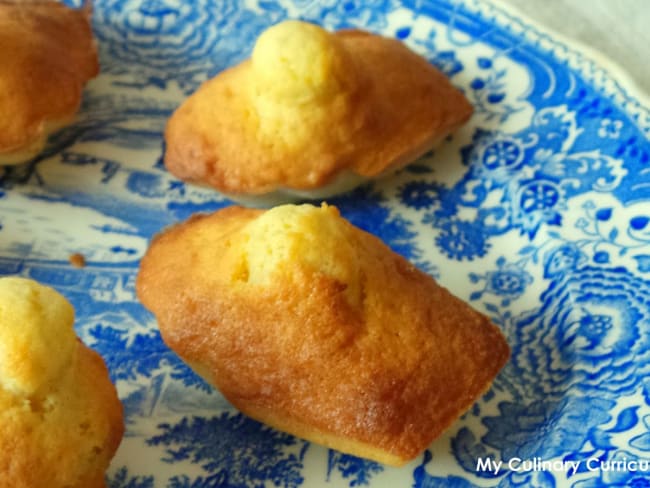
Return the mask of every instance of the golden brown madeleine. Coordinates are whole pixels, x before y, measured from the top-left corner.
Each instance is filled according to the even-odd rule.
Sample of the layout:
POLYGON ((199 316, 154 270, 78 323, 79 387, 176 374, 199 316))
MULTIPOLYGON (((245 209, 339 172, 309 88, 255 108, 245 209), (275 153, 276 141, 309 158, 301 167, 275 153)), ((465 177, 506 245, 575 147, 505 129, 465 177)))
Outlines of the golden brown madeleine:
POLYGON ((72 9, 54 0, 1 0, 0 5, 0 165, 20 163, 37 155, 43 147, 48 135, 55 130, 71 122, 78 110, 84 85, 98 73, 98 60, 90 24, 90 8, 72 9))
POLYGON ((52 289, 27 279, 6 277, 0 279, 0 453, 0 488, 105 488, 104 474, 122 438, 124 429, 121 404, 102 358, 78 340, 73 329, 74 310, 65 298, 52 289))
POLYGON ((156 315, 164 340, 201 375, 218 388, 237 408, 254 418, 298 436, 352 454, 399 466, 417 456, 483 393, 509 357, 509 348, 497 327, 371 235, 351 225, 340 216, 336 208, 286 205, 265 212, 233 206, 210 215, 199 215, 156 236, 142 261, 136 285, 140 301, 156 315))
POLYGON ((181 179, 206 184, 235 197, 259 196, 276 191, 293 190, 304 196, 312 192, 320 199, 350 181, 357 184, 363 179, 377 176, 403 166, 420 156, 470 117, 473 110, 463 95, 451 85, 445 76, 399 41, 355 30, 330 33, 315 25, 296 21, 286 21, 265 31, 257 41, 251 59, 225 71, 206 83, 175 112, 167 126, 165 163, 168 169, 181 179))

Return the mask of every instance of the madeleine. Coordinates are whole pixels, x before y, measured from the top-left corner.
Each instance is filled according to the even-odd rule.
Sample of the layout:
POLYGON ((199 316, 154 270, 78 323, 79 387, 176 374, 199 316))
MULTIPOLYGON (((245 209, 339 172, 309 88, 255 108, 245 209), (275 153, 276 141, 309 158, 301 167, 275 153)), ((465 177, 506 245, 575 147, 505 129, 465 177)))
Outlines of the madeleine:
POLYGON ((418 158, 466 121, 472 113, 471 107, 461 92, 454 88, 443 74, 399 41, 356 30, 331 33, 315 25, 297 21, 286 21, 268 29, 257 39, 251 59, 221 73, 207 82, 181 105, 169 120, 165 134, 166 143, 165 164, 169 171, 181 179, 210 186, 236 200, 263 205, 299 198, 322 198, 347 190, 367 180, 395 171, 418 158))
POLYGON ((371 235, 349 224, 332 206, 288 205, 265 211, 231 207, 209 215, 197 216, 156 236, 142 261, 136 285, 140 301, 155 314, 165 342, 202 376, 218 388, 231 403, 251 417, 292 434, 358 456, 398 466, 416 457, 484 393, 509 356, 508 346, 499 328, 371 235))
POLYGON ((97 75, 99 68, 96 49, 91 29, 89 8, 73 9, 55 1, 45 0, 5 0, 0 3, 0 165, 17 164, 35 157, 44 148, 48 135, 73 121, 81 102, 82 92, 87 81, 97 75))
POLYGON ((0 452, 0 488, 105 488, 105 472, 120 443, 124 430, 122 407, 102 358, 78 340, 73 329, 74 313, 72 305, 59 293, 32 280, 13 277, 0 278, 0 452))

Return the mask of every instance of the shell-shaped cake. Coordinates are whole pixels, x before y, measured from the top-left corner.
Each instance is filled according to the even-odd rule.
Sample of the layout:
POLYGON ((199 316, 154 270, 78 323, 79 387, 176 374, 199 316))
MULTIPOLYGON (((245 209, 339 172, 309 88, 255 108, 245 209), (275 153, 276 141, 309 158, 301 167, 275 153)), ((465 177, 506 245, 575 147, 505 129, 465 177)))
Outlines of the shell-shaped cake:
POLYGON ((74 9, 54 0, 5 0, 0 2, 0 165, 17 164, 35 157, 43 148, 48 137, 51 133, 72 122, 80 106, 83 89, 87 81, 96 76, 99 70, 97 54, 90 23, 90 11, 88 7, 74 9))
POLYGON ((268 211, 231 207, 209 215, 198 215, 157 235, 142 261, 136 285, 139 298, 156 316, 164 341, 201 375, 218 388, 231 403, 249 416, 292 434, 348 453, 398 466, 416 457, 483 394, 510 355, 504 336, 495 325, 371 235, 349 224, 333 206, 282 205, 268 211))
POLYGON ((408 164, 430 149, 470 117, 472 109, 462 93, 452 86, 442 73, 399 41, 357 30, 348 30, 331 33, 315 25, 298 21, 285 21, 266 30, 257 40, 251 58, 208 81, 179 107, 167 124, 165 166, 179 178, 213 187, 234 199, 253 204, 272 204, 294 198, 322 198, 350 189, 368 179, 387 174, 408 164))
POLYGON ((0 277, 0 453, 0 488, 105 488, 105 472, 122 438, 124 429, 122 407, 102 358, 78 340, 73 329, 74 311, 70 303, 53 289, 24 278, 0 277))

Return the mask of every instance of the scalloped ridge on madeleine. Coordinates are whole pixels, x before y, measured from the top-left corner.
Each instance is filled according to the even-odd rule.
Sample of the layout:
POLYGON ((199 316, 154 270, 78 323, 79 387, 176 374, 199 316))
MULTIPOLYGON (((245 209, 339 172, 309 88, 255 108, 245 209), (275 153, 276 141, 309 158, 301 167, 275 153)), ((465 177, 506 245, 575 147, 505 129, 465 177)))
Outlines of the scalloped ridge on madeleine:
POLYGON ((99 68, 96 50, 90 23, 90 8, 74 9, 52 0, 2 0, 0 4, 0 165, 17 164, 33 158, 42 150, 49 134, 72 121, 81 103, 82 91, 87 81, 97 75, 99 68))
POLYGON ((359 456, 398 466, 414 458, 485 392, 509 356, 509 348, 500 330, 482 315, 443 288, 373 236, 349 224, 333 206, 284 205, 267 211, 230 207, 209 215, 197 215, 155 237, 142 261, 136 285, 140 300, 156 317, 164 340, 197 372, 217 387, 232 404, 252 417, 291 434, 359 456))
POLYGON ((165 165, 178 178, 208 185, 237 198, 250 196, 263 198, 268 193, 279 192, 321 198, 404 166, 423 154, 466 121, 472 113, 472 108, 461 92, 454 88, 442 73, 399 41, 357 30, 347 30, 331 33, 315 25, 297 21, 285 21, 264 31, 255 44, 251 59, 227 70, 205 83, 177 109, 167 124, 165 165))
POLYGON ((72 305, 59 293, 32 280, 15 277, 0 278, 0 453, 0 488, 104 488, 106 470, 122 438, 124 428, 121 404, 102 358, 78 340, 73 329, 74 313, 72 305))

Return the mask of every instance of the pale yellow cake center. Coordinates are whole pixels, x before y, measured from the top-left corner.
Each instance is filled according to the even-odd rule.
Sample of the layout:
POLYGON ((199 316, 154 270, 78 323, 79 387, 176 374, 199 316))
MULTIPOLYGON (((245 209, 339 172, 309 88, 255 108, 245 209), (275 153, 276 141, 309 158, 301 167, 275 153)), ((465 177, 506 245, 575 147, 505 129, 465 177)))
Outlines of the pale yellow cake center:
POLYGON ((358 260, 354 244, 351 240, 350 226, 340 216, 336 208, 324 204, 320 207, 305 205, 283 205, 269 210, 247 225, 243 231, 245 259, 248 265, 248 282, 255 284, 270 284, 290 273, 298 267, 329 277, 345 286, 345 294, 349 302, 356 305, 360 302, 360 277, 358 260))
POLYGON ((285 21, 268 29, 259 36, 253 51, 252 58, 253 76, 257 95, 287 103, 300 103, 317 98, 331 96, 344 89, 346 77, 346 54, 338 39, 330 33, 318 26, 301 21, 285 21))
POLYGON ((0 386, 14 394, 31 395, 44 385, 54 381, 72 360, 76 345, 76 336, 73 328, 74 310, 70 303, 61 295, 51 288, 39 284, 32 280, 14 277, 0 278, 0 386))
POLYGON ((277 147, 293 149, 303 147, 314 135, 314 131, 322 130, 332 115, 333 107, 341 104, 346 97, 356 89, 357 79, 350 55, 337 37, 318 26, 298 21, 285 21, 266 30, 258 39, 252 55, 250 76, 248 80, 248 90, 257 138, 272 151, 277 147))

